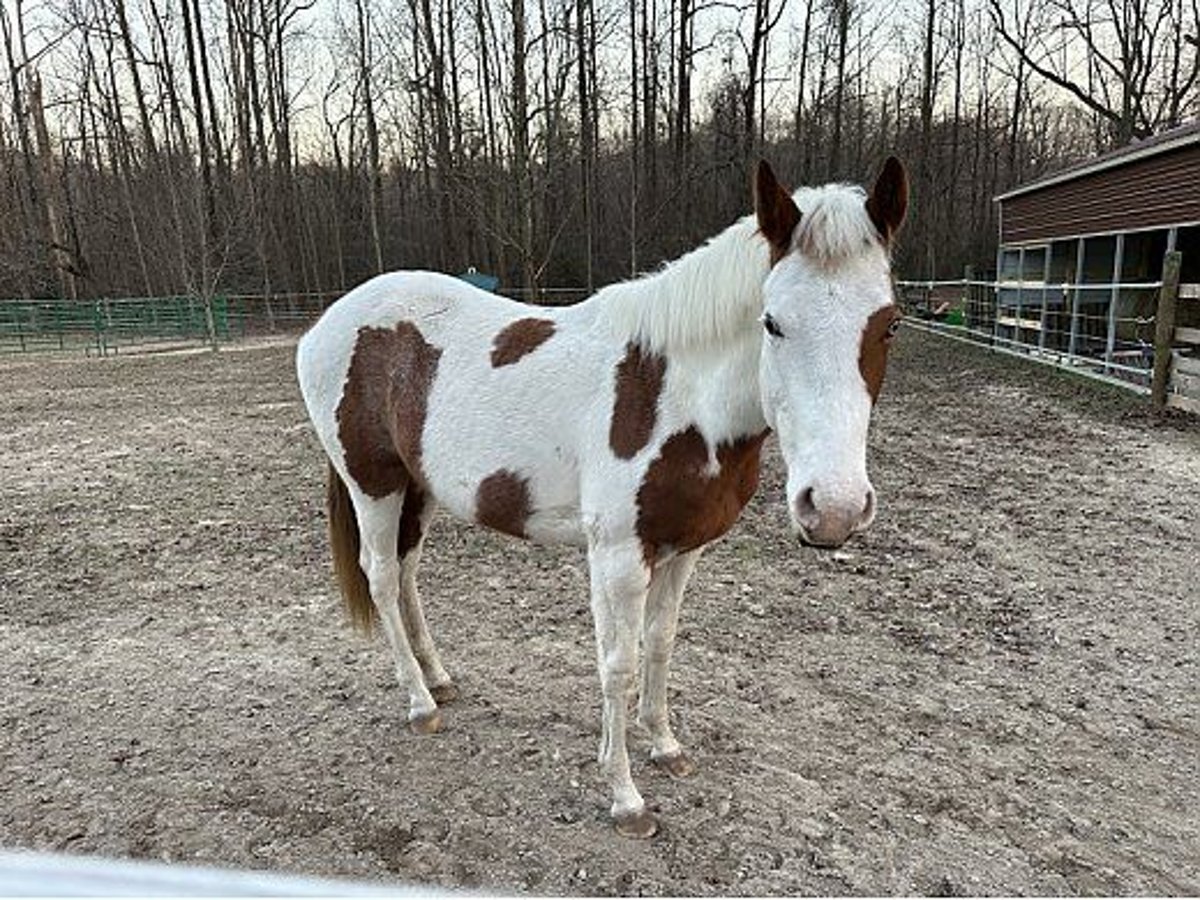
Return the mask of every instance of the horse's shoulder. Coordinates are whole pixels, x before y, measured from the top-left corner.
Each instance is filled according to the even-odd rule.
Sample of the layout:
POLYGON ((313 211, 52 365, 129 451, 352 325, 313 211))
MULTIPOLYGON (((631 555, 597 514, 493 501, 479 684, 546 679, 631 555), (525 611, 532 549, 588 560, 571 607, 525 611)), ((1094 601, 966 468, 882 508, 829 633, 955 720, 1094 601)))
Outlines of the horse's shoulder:
POLYGON ((702 546, 721 536, 731 528, 757 488, 762 444, 768 432, 742 435, 714 442, 705 437, 693 424, 668 436, 648 466, 637 493, 637 533, 648 559, 654 559, 662 550, 686 551, 702 546))

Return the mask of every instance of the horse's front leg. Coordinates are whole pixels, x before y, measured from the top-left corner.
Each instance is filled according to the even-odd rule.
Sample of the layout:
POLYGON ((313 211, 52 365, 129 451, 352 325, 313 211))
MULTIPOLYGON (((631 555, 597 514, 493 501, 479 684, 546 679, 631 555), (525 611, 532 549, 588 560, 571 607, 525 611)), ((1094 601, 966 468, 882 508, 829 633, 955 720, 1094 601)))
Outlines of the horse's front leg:
POLYGON ((695 763, 684 751, 671 730, 667 705, 667 680, 670 660, 677 630, 679 611, 683 592, 699 558, 700 549, 678 556, 656 567, 650 584, 646 610, 643 645, 645 655, 638 715, 639 724, 648 730, 652 741, 651 758, 654 763, 674 777, 685 777, 696 773, 695 763))
POLYGON ((644 801, 632 780, 626 743, 627 707, 637 668, 639 635, 641 631, 650 572, 643 560, 640 544, 634 541, 616 545, 593 544, 589 549, 591 601, 596 633, 598 664, 603 696, 603 712, 599 762, 611 788, 613 799, 611 812, 617 832, 628 837, 647 838, 656 833, 659 823, 645 808, 644 801))

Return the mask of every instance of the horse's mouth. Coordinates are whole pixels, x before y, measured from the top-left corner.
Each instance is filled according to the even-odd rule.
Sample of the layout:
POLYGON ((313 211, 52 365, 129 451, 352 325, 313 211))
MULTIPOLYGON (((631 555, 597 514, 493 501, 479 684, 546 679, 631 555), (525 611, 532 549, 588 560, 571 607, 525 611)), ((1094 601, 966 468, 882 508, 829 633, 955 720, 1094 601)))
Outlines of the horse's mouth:
POLYGON ((855 528, 844 534, 828 535, 814 535, 802 526, 797 524, 794 528, 794 532, 800 544, 817 550, 826 551, 835 550, 845 545, 849 539, 861 529, 855 528))
POLYGON ((814 540, 801 533, 798 538, 801 545, 815 549, 825 551, 835 550, 843 546, 849 538, 836 541, 820 541, 814 540))

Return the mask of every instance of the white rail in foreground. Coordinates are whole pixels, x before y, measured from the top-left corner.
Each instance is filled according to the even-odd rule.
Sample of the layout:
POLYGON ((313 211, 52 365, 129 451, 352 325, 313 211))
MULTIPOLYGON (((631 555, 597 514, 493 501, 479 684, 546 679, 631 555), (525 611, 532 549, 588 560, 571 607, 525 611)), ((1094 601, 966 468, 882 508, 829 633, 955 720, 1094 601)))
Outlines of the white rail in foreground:
POLYGON ((444 890, 399 883, 372 883, 288 876, 256 871, 232 870, 30 852, 0 852, 0 897, 374 897, 407 897, 452 896, 444 890))

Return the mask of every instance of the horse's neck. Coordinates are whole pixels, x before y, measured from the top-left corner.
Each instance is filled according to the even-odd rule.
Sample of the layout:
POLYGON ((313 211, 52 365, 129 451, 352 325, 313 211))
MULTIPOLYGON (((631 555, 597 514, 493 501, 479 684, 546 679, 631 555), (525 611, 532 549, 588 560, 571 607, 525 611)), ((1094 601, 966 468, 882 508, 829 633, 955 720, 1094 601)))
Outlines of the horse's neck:
POLYGON ((637 341, 652 350, 668 354, 719 353, 755 328, 762 307, 762 286, 770 267, 767 242, 759 235, 752 217, 745 217, 705 244, 654 273, 632 281, 607 286, 593 298, 600 316, 621 339, 637 341))
POLYGON ((680 414, 694 421, 705 434, 717 440, 732 439, 765 430, 758 383, 758 364, 761 342, 762 287, 770 268, 768 247, 750 216, 737 222, 703 246, 670 263, 652 275, 603 289, 594 299, 598 314, 622 341, 637 341, 667 358, 672 388, 668 401, 677 405, 680 414))
POLYGON ((671 389, 667 402, 676 405, 676 413, 699 427, 702 433, 718 443, 760 433, 767 428, 762 406, 759 384, 759 359, 761 351, 761 327, 752 322, 750 329, 721 345, 719 353, 708 347, 702 351, 681 351, 669 357, 668 372, 671 389))

